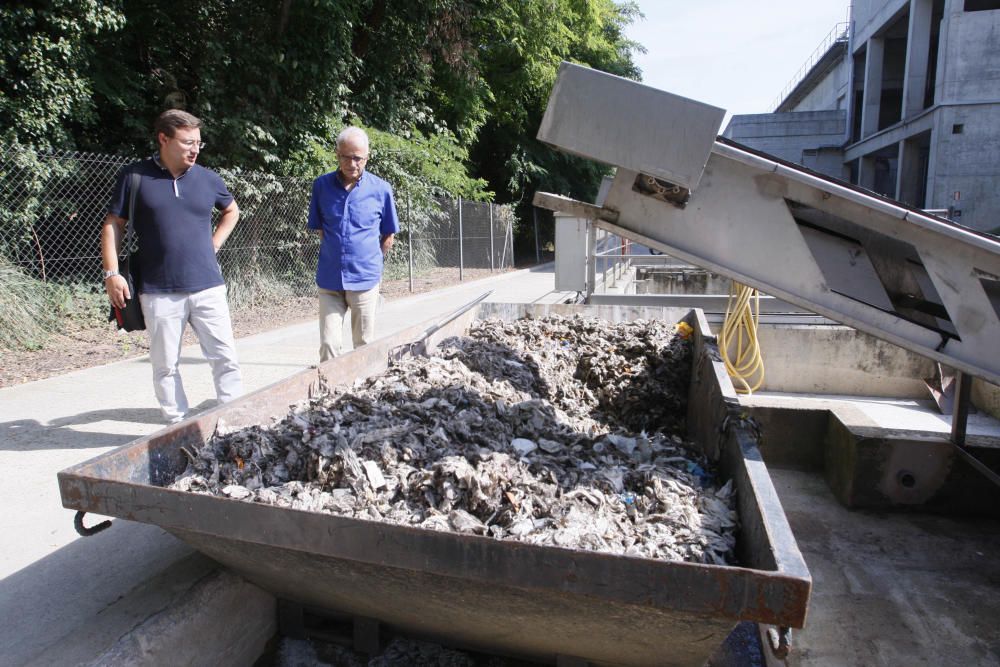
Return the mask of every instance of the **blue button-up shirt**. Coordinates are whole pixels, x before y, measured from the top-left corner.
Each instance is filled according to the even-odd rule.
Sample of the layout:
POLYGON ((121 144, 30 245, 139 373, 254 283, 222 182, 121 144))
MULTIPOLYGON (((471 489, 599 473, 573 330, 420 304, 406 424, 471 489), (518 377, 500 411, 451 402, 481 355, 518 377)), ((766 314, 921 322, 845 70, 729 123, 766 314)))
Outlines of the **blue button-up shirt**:
POLYGON ((350 192, 343 188, 336 171, 325 174, 314 181, 307 227, 323 231, 315 282, 322 289, 361 291, 370 289, 379 283, 382 274, 383 260, 381 249, 381 237, 400 231, 391 185, 369 172, 364 172, 350 192))

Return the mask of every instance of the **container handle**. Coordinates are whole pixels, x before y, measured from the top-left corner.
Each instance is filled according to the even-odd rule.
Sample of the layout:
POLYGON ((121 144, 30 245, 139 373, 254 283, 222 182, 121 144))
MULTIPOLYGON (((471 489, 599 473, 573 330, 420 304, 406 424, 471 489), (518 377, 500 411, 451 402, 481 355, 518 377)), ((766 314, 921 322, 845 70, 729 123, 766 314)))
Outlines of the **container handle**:
POLYGON ((778 659, 785 659, 790 654, 791 630, 789 627, 780 627, 778 628, 770 628, 766 631, 772 653, 778 659))
POLYGON ((74 526, 78 534, 84 537, 88 537, 96 534, 110 527, 113 523, 109 520, 106 520, 88 529, 84 524, 83 519, 86 513, 85 511, 78 511, 74 518, 74 526))

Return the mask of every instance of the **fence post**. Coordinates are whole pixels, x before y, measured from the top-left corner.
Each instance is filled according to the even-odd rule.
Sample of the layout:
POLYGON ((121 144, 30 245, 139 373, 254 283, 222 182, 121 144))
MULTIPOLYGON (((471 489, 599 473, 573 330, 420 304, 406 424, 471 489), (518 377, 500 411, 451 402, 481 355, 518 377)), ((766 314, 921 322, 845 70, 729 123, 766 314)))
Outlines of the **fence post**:
POLYGON ((537 207, 533 206, 532 211, 533 209, 534 237, 535 241, 536 259, 536 264, 540 263, 540 250, 539 239, 538 222, 537 207))
POLYGON ((495 260, 494 237, 494 231, 493 227, 494 223, 493 206, 494 206, 492 202, 488 203, 489 209, 489 217, 490 239, 490 254, 491 272, 495 271, 495 260))
POLYGON ((509 243, 511 259, 510 268, 516 267, 516 261, 514 252, 513 231, 513 217, 509 215, 507 218, 507 222, 505 232, 505 239, 509 239, 509 243))
POLYGON ((413 293, 413 242, 412 244, 413 229, 409 193, 406 198, 406 212, 408 235, 407 233, 408 254, 409 291, 413 293))
POLYGON ((588 239, 587 260, 587 278, 585 303, 590 303, 590 297, 595 291, 597 256, 597 229, 592 220, 587 222, 588 239))
POLYGON ((459 260, 460 282, 464 280, 464 267, 463 244, 463 226, 462 203, 462 199, 459 195, 458 200, 458 214, 459 236, 459 260))

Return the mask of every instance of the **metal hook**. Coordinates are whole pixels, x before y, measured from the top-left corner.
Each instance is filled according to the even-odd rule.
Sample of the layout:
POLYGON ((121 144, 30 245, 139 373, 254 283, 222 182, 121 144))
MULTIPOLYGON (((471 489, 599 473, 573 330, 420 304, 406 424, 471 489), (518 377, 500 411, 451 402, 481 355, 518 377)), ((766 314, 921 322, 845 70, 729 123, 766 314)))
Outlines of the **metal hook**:
POLYGON ((84 527, 83 519, 86 513, 85 511, 78 511, 74 518, 74 526, 79 535, 86 537, 94 535, 110 527, 113 523, 109 520, 106 520, 90 528, 84 527))
POLYGON ((768 628, 767 634, 771 650, 775 657, 779 659, 785 659, 788 655, 790 651, 791 629, 787 627, 780 627, 778 628, 768 628))

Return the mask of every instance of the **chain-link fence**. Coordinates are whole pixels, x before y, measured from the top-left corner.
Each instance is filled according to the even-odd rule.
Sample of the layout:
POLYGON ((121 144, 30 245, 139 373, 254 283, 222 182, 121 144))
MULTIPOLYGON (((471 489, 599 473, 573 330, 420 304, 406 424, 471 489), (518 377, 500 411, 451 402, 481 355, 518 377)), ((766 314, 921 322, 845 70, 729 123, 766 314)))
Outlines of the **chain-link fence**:
MULTIPOLYGON (((118 171, 135 158, 70 152, 41 153, 22 146, 0 146, 0 258, 28 276, 43 282, 64 285, 84 284, 101 285, 100 231, 118 171)), ((305 228, 312 180, 233 170, 219 170, 241 208, 241 219, 219 256, 234 309, 288 296, 311 294, 319 248, 318 236, 305 228)), ((405 200, 396 201, 402 229, 386 262, 385 280, 408 279, 412 290, 415 280, 431 281, 454 278, 466 279, 513 267, 513 213, 509 207, 444 198, 435 206, 418 210, 405 200)))
MULTIPOLYGON (((487 271, 513 267, 512 246, 513 216, 509 208, 458 199, 438 199, 438 210, 416 215, 405 202, 400 215, 413 222, 415 231, 411 234, 404 232, 399 240, 406 248, 402 256, 414 265, 413 275, 428 274, 452 278, 448 272, 456 272, 460 280, 482 275, 487 271)), ((410 275, 409 267, 397 266, 393 272, 393 276, 410 275)))

